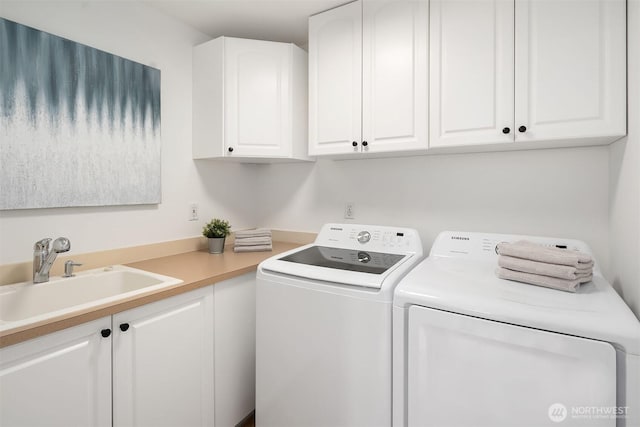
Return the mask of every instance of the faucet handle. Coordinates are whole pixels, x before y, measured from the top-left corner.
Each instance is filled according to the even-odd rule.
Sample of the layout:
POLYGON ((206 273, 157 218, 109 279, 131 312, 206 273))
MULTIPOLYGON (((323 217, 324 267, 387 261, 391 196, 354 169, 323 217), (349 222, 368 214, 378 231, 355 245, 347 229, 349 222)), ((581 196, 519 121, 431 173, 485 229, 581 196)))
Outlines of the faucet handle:
POLYGON ((34 244, 34 250, 48 250, 50 243, 52 239, 50 238, 45 238, 38 241, 34 244))
POLYGON ((64 273, 63 277, 71 277, 75 276, 73 272, 74 267, 84 265, 81 263, 76 263, 72 260, 69 260, 65 262, 64 267, 64 273))

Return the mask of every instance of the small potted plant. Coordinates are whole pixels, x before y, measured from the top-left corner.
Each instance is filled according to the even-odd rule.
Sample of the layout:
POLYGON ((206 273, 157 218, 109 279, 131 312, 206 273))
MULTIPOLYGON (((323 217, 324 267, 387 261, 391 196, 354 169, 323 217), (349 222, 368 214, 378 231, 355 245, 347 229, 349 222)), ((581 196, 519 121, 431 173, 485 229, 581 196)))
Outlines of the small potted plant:
POLYGON ((223 253, 224 251, 225 238, 230 234, 230 225, 228 221, 214 218, 203 227, 202 235, 208 238, 209 253, 216 254, 223 253))

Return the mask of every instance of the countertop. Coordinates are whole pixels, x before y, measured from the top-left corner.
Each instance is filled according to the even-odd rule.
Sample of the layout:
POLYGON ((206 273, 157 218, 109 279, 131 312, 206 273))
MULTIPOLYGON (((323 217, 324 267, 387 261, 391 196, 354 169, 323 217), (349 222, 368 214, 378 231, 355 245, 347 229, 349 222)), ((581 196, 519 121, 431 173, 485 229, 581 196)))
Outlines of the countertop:
POLYGON ((131 267, 181 279, 183 283, 157 291, 153 291, 114 302, 100 305, 84 310, 75 311, 62 316, 0 332, 0 348, 19 343, 34 338, 97 319, 186 292, 223 281, 255 270, 260 262, 274 255, 302 246, 300 243, 274 242, 272 251, 264 252, 234 253, 231 247, 227 247, 224 254, 210 254, 204 251, 191 252, 125 264, 131 267))

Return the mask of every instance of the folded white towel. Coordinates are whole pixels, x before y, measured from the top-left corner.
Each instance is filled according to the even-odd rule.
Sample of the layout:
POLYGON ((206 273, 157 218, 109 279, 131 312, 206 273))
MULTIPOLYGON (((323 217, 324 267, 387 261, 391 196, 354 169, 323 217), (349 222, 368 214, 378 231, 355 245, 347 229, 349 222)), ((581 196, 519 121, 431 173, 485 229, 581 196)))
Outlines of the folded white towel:
POLYGON ((271 237, 252 237, 248 238, 236 239, 234 243, 237 246, 247 245, 266 244, 272 244, 272 240, 271 237))
POLYGON ((551 277, 528 273, 510 270, 499 266, 496 271, 497 277, 508 280, 516 281, 569 292, 576 292, 580 284, 588 282, 592 280, 592 275, 574 280, 567 280, 551 277))
POLYGON ((234 237, 238 240, 241 240, 249 238, 253 238, 262 237, 269 238, 273 237, 269 234, 259 233, 260 234, 252 235, 244 235, 236 236, 234 237))
POLYGON ((271 237, 272 234, 270 229, 253 229, 251 230, 243 230, 235 231, 235 238, 238 239, 256 237, 271 237))
POLYGON ((582 269, 592 267, 594 262, 589 255, 576 251, 564 249, 548 247, 530 242, 526 241, 519 241, 514 243, 501 243, 497 245, 497 250, 500 255, 504 255, 546 263, 571 266, 582 269))
POLYGON ((546 263, 503 255, 498 256, 498 265, 504 268, 522 272, 547 276, 568 280, 573 280, 586 277, 592 274, 593 266, 577 268, 572 266, 546 263))
POLYGON ((234 252, 252 252, 271 251, 272 249, 272 245, 255 245, 251 246, 246 246, 234 247, 234 252))
POLYGON ((268 241, 270 242, 254 243, 250 244, 246 244, 238 243, 234 244, 234 247, 248 247, 257 246, 272 245, 272 242, 268 241))

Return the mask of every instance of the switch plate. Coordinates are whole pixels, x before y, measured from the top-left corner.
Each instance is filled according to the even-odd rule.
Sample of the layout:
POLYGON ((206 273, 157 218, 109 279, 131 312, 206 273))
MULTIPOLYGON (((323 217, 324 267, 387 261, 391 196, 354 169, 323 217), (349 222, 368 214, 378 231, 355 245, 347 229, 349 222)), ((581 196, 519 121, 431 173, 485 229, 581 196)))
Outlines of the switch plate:
POLYGON ((344 214, 344 218, 347 219, 355 219, 355 207, 353 203, 347 203, 345 206, 344 214))
POLYGON ((197 203, 193 203, 189 205, 189 213, 188 220, 191 221, 196 221, 199 219, 198 216, 198 205, 197 203))

